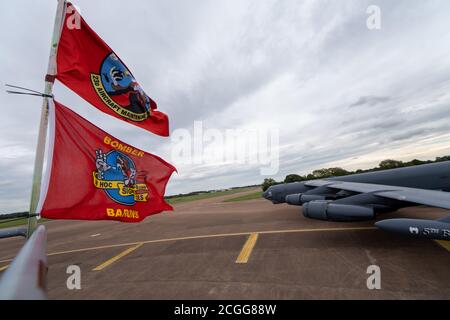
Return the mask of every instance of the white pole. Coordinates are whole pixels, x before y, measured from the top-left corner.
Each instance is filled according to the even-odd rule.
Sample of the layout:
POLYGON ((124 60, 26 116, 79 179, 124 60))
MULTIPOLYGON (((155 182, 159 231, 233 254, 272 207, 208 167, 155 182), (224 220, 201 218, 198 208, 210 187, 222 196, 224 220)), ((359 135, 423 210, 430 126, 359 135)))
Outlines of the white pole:
MULTIPOLYGON (((40 195, 46 140, 48 121, 49 105, 48 98, 44 98, 41 113, 40 125, 35 160, 33 178, 30 207, 30 215, 35 215, 40 195)), ((66 0, 57 0, 58 2, 52 38, 52 42, 49 59, 47 74, 45 80, 45 88, 44 93, 51 96, 53 89, 54 78, 56 74, 56 57, 57 49, 63 25, 65 14, 66 4, 66 0)), ((29 238, 37 226, 37 217, 32 216, 28 220, 28 227, 27 238, 29 238)))

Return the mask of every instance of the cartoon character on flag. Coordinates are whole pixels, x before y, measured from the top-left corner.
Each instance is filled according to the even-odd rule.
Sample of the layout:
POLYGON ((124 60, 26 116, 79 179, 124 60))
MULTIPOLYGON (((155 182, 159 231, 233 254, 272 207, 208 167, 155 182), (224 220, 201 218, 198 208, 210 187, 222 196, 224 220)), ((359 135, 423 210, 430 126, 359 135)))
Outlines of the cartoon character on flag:
POLYGON ((126 205, 134 205, 137 201, 146 202, 148 198, 148 189, 146 185, 141 183, 137 183, 136 179, 137 171, 135 164, 131 158, 120 152, 115 150, 111 151, 106 154, 99 148, 96 152, 96 165, 97 171, 93 173, 95 187, 99 189, 104 189, 106 194, 113 200, 118 203, 126 205))
POLYGON ((107 56, 102 65, 100 70, 103 86, 110 97, 119 96, 124 96, 128 101, 128 106, 125 107, 131 111, 140 114, 150 112, 150 99, 125 65, 120 60, 115 53, 112 53, 107 56))

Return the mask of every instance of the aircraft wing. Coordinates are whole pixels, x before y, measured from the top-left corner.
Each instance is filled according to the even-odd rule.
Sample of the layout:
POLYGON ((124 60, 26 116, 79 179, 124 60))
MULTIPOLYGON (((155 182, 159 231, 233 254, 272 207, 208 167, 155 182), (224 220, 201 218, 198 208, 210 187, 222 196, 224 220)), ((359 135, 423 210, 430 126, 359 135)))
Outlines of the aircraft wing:
POLYGON ((313 187, 318 187, 325 186, 329 188, 360 193, 370 193, 377 196, 395 200, 408 202, 442 208, 450 210, 450 192, 402 187, 396 186, 361 183, 339 181, 319 180, 305 181, 305 185, 313 187))
MULTIPOLYGON (((385 185, 325 180, 304 181, 305 186, 311 187, 331 189, 347 191, 405 202, 431 206, 446 209, 450 209, 450 192, 385 185)), ((450 240, 450 216, 435 220, 407 219, 389 219, 376 222, 375 225, 379 228, 386 231, 415 237, 439 240, 450 240)), ((304 204, 304 216, 311 217, 314 213, 316 218, 323 219, 328 218, 333 215, 345 213, 348 216, 352 216, 353 209, 353 218, 357 218, 368 209, 360 206, 349 206, 335 205, 319 201, 304 204)))

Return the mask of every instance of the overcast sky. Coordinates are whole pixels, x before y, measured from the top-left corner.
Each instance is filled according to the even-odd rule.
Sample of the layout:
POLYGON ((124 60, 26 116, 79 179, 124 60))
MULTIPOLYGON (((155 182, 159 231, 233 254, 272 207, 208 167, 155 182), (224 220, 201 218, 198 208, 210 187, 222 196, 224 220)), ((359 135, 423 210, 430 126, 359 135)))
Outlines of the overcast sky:
MULTIPOLYGON (((290 173, 302 174, 321 167, 340 166, 349 169, 372 167, 385 158, 408 160, 415 158, 429 159, 450 153, 450 1, 369 1, 357 0, 327 1, 311 0, 256 1, 246 0, 146 1, 81 0, 73 2, 79 6, 86 21, 116 52, 127 65, 145 90, 171 118, 171 130, 183 128, 191 131, 195 120, 202 120, 204 127, 222 130, 255 127, 279 128, 280 171, 272 177, 279 179, 290 173), (366 26, 367 8, 371 3, 381 7, 381 30, 369 30, 366 26)), ((0 1, 0 66, 1 84, 10 83, 42 90, 56 5, 56 0, 0 1)), ((0 213, 28 209, 41 102, 39 98, 6 95, 3 90, 1 94, 0 141, 0 213)), ((261 183, 260 165, 209 163, 178 166, 179 172, 169 183, 168 194, 261 183)), ((101 113, 59 84, 54 91, 57 99, 121 139, 171 161, 171 138, 160 138, 101 113)))

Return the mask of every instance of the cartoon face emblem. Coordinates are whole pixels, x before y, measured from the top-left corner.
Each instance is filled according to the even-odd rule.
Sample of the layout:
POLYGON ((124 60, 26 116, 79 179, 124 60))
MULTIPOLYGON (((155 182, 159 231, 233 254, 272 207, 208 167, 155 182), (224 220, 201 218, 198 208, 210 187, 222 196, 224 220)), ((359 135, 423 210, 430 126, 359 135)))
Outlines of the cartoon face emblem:
POLYGON ((113 150, 106 154, 101 150, 96 150, 96 171, 93 172, 94 184, 96 188, 103 189, 110 198, 116 202, 125 205, 133 205, 137 202, 147 202, 148 198, 148 190, 146 184, 141 183, 137 183, 136 179, 137 171, 133 160, 129 157, 120 152, 113 150))
POLYGON ((110 53, 104 60, 100 67, 99 74, 91 73, 91 81, 97 93, 104 103, 120 116, 133 121, 143 121, 149 117, 151 110, 151 100, 146 94, 128 69, 114 53, 110 53))

